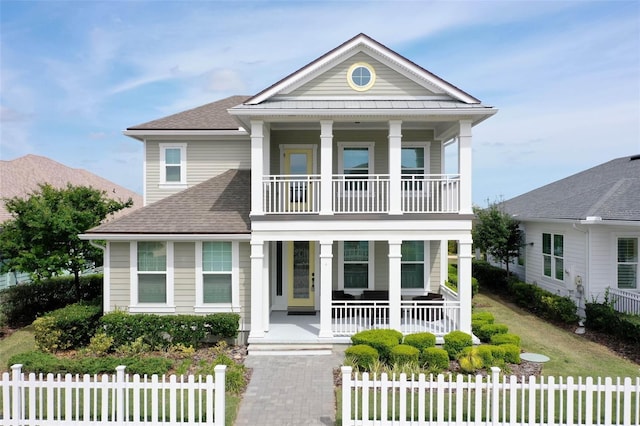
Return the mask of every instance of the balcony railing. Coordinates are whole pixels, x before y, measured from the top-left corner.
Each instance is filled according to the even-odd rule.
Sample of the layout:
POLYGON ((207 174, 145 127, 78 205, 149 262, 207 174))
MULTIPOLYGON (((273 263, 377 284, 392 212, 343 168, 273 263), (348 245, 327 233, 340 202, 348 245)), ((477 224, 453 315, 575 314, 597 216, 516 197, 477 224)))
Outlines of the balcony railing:
MULTIPOLYGON (((390 185, 389 175, 333 175, 331 182, 331 212, 336 213, 386 213, 390 211, 391 194, 394 190, 390 185)), ((459 211, 459 175, 403 175, 398 189, 401 193, 401 210, 407 213, 455 213, 459 211)), ((319 213, 321 206, 320 192, 321 186, 320 175, 269 175, 263 177, 263 209, 266 214, 319 213)))

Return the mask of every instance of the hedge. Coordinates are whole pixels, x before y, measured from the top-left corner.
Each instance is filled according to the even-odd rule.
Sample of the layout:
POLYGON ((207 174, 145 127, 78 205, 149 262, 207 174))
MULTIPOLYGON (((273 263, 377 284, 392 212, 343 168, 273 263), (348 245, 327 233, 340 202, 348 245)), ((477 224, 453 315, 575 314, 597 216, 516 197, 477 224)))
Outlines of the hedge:
POLYGON ((443 349, 448 353, 450 359, 456 359, 459 354, 464 350, 464 348, 473 346, 472 336, 468 334, 458 330, 459 331, 453 331, 447 334, 443 337, 444 341, 443 349))
POLYGON ((345 350, 345 356, 351 360, 354 364, 363 369, 369 370, 375 361, 379 359, 378 351, 374 348, 368 345, 362 344, 358 344, 350 347, 345 350))
POLYGON ((30 324, 38 317, 44 314, 77 302, 83 301, 101 305, 103 286, 103 274, 93 274, 80 277, 78 285, 76 284, 73 276, 64 276, 54 278, 37 283, 30 283, 15 285, 0 291, 0 313, 8 325, 12 327, 22 327, 30 324))
POLYGON ((586 319, 585 325, 588 328, 611 335, 622 341, 640 345, 640 316, 636 316, 620 313, 614 310, 610 303, 594 303, 586 303, 585 309, 586 319))
POLYGON ((367 330, 355 334, 351 336, 351 340, 354 345, 364 344, 375 348, 378 352, 382 361, 388 361, 391 353, 391 349, 399 344, 403 337, 402 333, 396 330, 388 329, 373 329, 367 330))
POLYGON ((95 332, 98 324, 98 320, 103 312, 101 306, 90 305, 80 302, 81 303, 72 304, 49 313, 37 319, 33 322, 34 328, 34 334, 37 347, 46 352, 54 352, 58 350, 62 350, 79 348, 87 345, 95 332))
POLYGON ((239 326, 239 315, 234 313, 217 313, 204 316, 192 315, 166 315, 144 314, 130 314, 125 312, 115 311, 104 315, 100 320, 100 324, 106 335, 114 339, 113 346, 118 347, 133 342, 140 337, 155 350, 179 344, 196 348, 201 346, 207 337, 232 338, 237 337, 239 326))
POLYGON ((426 348, 435 346, 436 342, 436 337, 434 334, 427 332, 420 332, 411 334, 405 336, 403 342, 404 344, 412 346, 420 350, 420 351, 426 348))
POLYGON ((416 347, 404 344, 400 344, 392 348, 390 354, 390 362, 393 364, 400 364, 400 365, 413 362, 417 363, 419 361, 420 349, 416 348, 416 347))

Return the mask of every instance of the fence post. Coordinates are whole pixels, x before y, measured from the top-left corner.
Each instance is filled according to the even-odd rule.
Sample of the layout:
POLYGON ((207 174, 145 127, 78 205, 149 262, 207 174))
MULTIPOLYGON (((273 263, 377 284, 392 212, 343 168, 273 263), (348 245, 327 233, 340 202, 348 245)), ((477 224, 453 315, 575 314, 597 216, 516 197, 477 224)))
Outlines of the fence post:
POLYGON ((22 364, 15 364, 11 367, 12 371, 12 384, 13 382, 12 391, 12 418, 14 421, 18 420, 22 420, 22 400, 21 396, 22 380, 22 374, 21 372, 22 364))
POLYGON ((126 366, 121 365, 116 367, 116 418, 119 424, 124 423, 125 413, 125 372, 126 366))
POLYGON ((499 421, 499 388, 498 388, 500 368, 495 366, 491 367, 491 383, 492 387, 491 392, 491 423, 493 426, 497 426, 499 421))
POLYGON ((351 396, 352 382, 351 384, 352 367, 348 366, 341 366, 342 378, 342 425, 351 425, 351 396))
POLYGON ((225 365, 216 365, 214 368, 214 375, 215 373, 214 384, 214 424, 217 426, 225 426, 225 413, 226 409, 225 404, 226 399, 225 390, 226 381, 225 374, 227 366, 225 365))

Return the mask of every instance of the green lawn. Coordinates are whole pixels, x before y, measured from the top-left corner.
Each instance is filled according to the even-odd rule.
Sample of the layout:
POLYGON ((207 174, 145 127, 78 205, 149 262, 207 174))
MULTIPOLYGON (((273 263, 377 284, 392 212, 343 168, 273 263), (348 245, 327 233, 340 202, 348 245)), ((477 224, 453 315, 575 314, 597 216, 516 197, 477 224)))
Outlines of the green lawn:
POLYGON ((550 361, 543 364, 542 375, 549 376, 565 376, 584 377, 588 376, 637 377, 640 373, 640 365, 634 363, 619 356, 608 348, 593 342, 581 336, 554 326, 540 319, 534 315, 501 300, 493 295, 480 293, 473 298, 474 311, 489 311, 494 315, 496 323, 506 324, 509 328, 509 332, 519 335, 522 340, 522 349, 527 352, 539 353, 549 357, 550 361))
POLYGON ((0 372, 9 371, 10 367, 7 364, 10 357, 19 353, 30 351, 35 349, 35 343, 32 325, 21 329, 15 332, 8 337, 0 340, 0 372))

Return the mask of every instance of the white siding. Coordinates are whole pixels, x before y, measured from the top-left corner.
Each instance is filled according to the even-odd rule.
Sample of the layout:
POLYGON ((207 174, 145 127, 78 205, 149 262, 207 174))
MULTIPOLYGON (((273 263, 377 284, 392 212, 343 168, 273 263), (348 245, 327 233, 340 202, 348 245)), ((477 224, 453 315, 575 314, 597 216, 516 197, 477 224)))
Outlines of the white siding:
POLYGON ((160 143, 177 142, 187 144, 186 152, 187 186, 190 187, 216 176, 230 169, 250 169, 250 147, 249 138, 245 141, 177 141, 146 141, 146 168, 145 172, 146 178, 146 185, 145 192, 147 205, 166 197, 185 188, 183 187, 168 188, 160 186, 160 143))
POLYGON ((364 53, 358 53, 295 90, 289 95, 303 96, 425 96, 435 94, 411 80, 364 53), (364 92, 359 92, 352 89, 347 83, 347 73, 350 67, 357 62, 365 62, 372 66, 376 74, 376 81, 372 88, 364 92))
POLYGON ((240 330, 244 331, 249 329, 245 324, 250 324, 251 300, 251 276, 250 243, 246 242, 240 242, 239 247, 239 294, 241 310, 240 330))
POLYGON ((128 310, 130 303, 130 254, 128 242, 110 242, 110 265, 111 269, 110 280, 110 302, 109 311, 118 310, 128 310))

